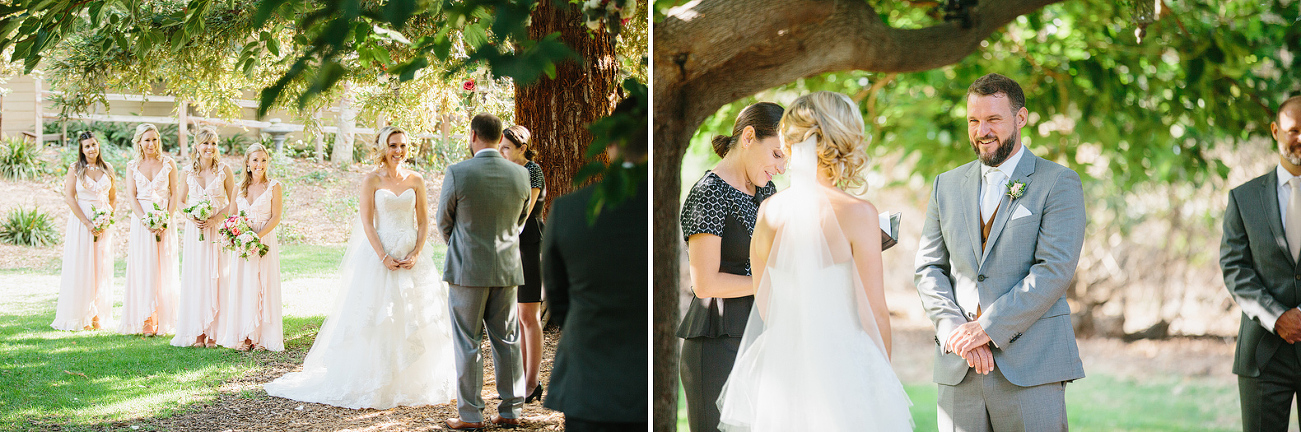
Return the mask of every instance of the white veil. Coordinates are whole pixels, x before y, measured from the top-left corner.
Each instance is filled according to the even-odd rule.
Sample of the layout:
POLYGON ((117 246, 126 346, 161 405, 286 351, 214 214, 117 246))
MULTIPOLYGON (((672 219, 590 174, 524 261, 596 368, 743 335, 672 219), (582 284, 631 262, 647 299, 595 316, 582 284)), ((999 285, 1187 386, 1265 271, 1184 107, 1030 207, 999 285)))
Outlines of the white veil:
MULTIPOLYGON (((734 366, 718 402, 722 421, 720 428, 727 431, 790 430, 911 430, 910 404, 890 365, 874 314, 888 311, 872 311, 853 259, 850 246, 827 196, 833 192, 818 183, 817 135, 792 146, 789 169, 790 187, 766 200, 761 223, 775 227, 772 247, 756 288, 755 301, 734 366)), ((862 223, 878 223, 875 219, 862 223)))

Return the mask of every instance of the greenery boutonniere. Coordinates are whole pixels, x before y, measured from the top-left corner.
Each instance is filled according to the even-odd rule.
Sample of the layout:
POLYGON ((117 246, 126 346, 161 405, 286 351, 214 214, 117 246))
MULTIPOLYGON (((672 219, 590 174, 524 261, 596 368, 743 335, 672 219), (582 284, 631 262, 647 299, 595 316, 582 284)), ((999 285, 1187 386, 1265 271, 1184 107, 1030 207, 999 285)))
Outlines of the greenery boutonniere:
POLYGON ((1026 183, 1018 179, 1016 180, 1009 181, 1006 185, 1007 190, 1006 194, 1010 197, 1011 200, 1015 200, 1019 198, 1025 193, 1026 183))

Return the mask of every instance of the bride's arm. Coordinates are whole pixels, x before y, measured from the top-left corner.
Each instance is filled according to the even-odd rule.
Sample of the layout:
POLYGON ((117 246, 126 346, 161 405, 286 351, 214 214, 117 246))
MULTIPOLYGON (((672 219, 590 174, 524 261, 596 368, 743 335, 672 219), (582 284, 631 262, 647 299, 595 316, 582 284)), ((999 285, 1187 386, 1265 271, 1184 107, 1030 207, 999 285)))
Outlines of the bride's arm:
POLYGON ((879 230, 877 223, 871 223, 877 220, 877 210, 871 203, 862 202, 849 208, 849 221, 865 221, 869 223, 850 223, 845 232, 849 240, 856 269, 862 285, 888 359, 892 356, 892 334, 888 308, 884 294, 883 271, 879 230))
POLYGON ((395 267, 389 267, 390 259, 396 260, 388 256, 384 250, 376 232, 373 221, 375 205, 374 200, 378 179, 373 173, 368 175, 362 180, 361 191, 361 196, 359 197, 360 217, 360 223, 369 243, 376 254, 386 268, 395 269, 395 267))
POLYGON ((427 194, 424 179, 419 174, 413 173, 417 184, 414 186, 416 197, 416 204, 415 208, 417 225, 417 240, 414 249, 402 260, 408 263, 407 267, 410 268, 410 261, 419 256, 426 242, 428 233, 429 224, 427 194))

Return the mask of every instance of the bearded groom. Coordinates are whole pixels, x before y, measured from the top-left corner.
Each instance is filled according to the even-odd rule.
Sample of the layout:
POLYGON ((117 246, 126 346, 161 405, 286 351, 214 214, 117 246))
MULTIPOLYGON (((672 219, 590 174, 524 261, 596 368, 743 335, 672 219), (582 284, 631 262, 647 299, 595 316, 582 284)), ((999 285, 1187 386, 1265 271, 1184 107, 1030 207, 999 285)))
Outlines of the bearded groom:
POLYGON ((1036 156, 1020 143, 1020 130, 1029 122, 1022 88, 1008 77, 991 73, 972 83, 967 94, 967 120, 970 143, 979 159, 935 177, 916 261, 915 283, 925 310, 936 327, 934 381, 939 385, 938 422, 940 431, 1047 431, 1068 429, 1064 395, 1066 382, 1085 377, 1064 295, 1074 274, 1083 242, 1085 219, 1081 181, 1076 172, 1036 156))

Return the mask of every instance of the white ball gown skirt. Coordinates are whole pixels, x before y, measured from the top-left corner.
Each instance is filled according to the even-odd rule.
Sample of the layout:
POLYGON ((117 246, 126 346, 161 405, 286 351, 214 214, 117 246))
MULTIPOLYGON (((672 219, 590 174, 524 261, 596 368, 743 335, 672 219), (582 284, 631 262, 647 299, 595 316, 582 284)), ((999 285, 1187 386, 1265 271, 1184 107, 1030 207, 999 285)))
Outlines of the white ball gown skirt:
MULTIPOLYGON (((365 408, 386 409, 398 406, 418 406, 448 403, 454 396, 454 370, 451 333, 447 302, 448 292, 428 253, 421 253, 412 269, 387 270, 374 252, 358 222, 354 228, 348 249, 342 262, 336 306, 321 328, 300 372, 290 373, 264 386, 268 395, 356 409, 365 408)), ((377 194, 377 218, 400 219, 397 223, 379 222, 377 232, 386 253, 400 259, 412 250, 415 244, 414 217, 407 211, 415 202, 409 190, 398 197, 381 189, 377 194)))

